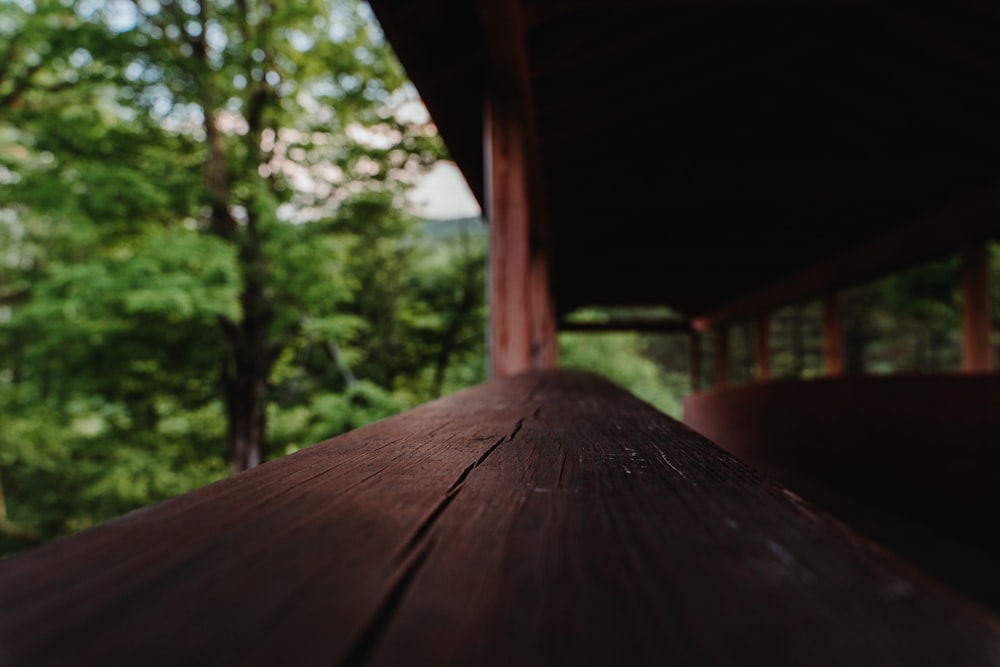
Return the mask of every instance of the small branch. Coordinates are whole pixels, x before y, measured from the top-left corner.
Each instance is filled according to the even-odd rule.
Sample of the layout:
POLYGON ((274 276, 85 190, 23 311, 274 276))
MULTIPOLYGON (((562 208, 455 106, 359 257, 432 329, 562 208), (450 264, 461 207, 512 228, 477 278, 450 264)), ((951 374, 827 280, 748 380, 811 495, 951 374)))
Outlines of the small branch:
POLYGON ((331 341, 327 341, 326 346, 327 351, 344 380, 345 384, 348 388, 352 387, 357 384, 357 379, 352 370, 346 362, 340 349, 336 342, 331 341))

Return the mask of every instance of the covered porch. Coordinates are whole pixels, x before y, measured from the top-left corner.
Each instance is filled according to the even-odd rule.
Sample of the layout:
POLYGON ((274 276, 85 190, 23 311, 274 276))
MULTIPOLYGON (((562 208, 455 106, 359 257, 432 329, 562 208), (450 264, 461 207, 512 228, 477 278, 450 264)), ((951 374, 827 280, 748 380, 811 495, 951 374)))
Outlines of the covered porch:
MULTIPOLYGON (((890 7, 865 2, 456 0, 376 0, 372 7, 490 220, 491 381, 0 563, 0 664, 76 664, 418 664, 561 665, 565 664, 984 665, 1000 662, 1000 622, 994 610, 891 549, 805 493, 846 478, 830 495, 865 514, 871 506, 860 484, 901 496, 913 515, 934 511, 983 535, 997 507, 996 396, 984 248, 1000 224, 999 11, 975 0, 890 7), (679 316, 658 326, 687 334, 714 330, 809 296, 828 299, 829 370, 838 374, 836 291, 860 281, 956 251, 964 256, 965 373, 946 376, 769 381, 727 388, 727 352, 722 341, 714 358, 717 387, 690 397, 681 424, 598 376, 558 368, 556 335, 579 306, 666 306, 679 316)), ((949 551, 950 567, 966 567, 968 551, 949 551)))

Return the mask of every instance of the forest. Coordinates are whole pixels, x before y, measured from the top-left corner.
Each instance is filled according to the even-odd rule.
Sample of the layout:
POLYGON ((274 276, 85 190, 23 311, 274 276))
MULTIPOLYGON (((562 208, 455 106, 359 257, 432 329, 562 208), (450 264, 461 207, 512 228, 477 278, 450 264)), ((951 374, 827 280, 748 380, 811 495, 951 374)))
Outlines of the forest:
MULTIPOLYGON (((477 218, 437 232, 408 205, 407 192, 447 151, 366 4, 357 0, 0 0, 0 555, 13 553, 186 491, 486 379, 486 226, 477 218)), ((948 261, 857 289, 846 296, 849 372, 944 369, 957 365, 958 287, 955 262, 948 261)), ((687 336, 565 333, 560 336, 560 364, 598 370, 672 416, 680 417, 682 399, 689 390, 687 336)), ((818 373, 818 319, 808 303, 775 316, 775 376, 809 377, 818 373)), ((736 382, 752 376, 748 325, 732 331, 736 382)), ((578 317, 602 320, 616 314, 592 308, 578 317)))

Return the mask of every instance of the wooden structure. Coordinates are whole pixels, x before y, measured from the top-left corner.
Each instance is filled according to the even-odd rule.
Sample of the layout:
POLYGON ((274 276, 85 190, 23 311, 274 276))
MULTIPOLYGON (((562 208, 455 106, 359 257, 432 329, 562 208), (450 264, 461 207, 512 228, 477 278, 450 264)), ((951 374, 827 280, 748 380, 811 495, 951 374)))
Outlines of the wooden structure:
POLYGON ((862 539, 682 425, 595 376, 541 371, 497 379, 29 553, 0 567, 0 659, 4 665, 370 665, 871 664, 986 665, 997 659, 998 620, 862 539))
POLYGON ((890 4, 852 0, 373 0, 374 10, 491 221, 491 349, 493 381, 0 564, 0 664, 520 664, 1000 665, 1000 621, 994 612, 882 548, 772 480, 860 478, 979 527, 996 504, 996 381, 991 372, 983 245, 1000 224, 1000 9, 979 0, 890 4), (707 439, 594 376, 556 370, 555 334, 565 315, 585 305, 668 305, 697 330, 716 329, 715 377, 727 378, 725 325, 757 319, 759 373, 768 376, 767 312, 806 297, 826 297, 826 367, 839 369, 837 289, 920 261, 961 251, 965 259, 967 375, 879 382, 847 377, 808 383, 765 382, 711 389, 688 400, 688 422, 773 478, 766 478, 707 439))

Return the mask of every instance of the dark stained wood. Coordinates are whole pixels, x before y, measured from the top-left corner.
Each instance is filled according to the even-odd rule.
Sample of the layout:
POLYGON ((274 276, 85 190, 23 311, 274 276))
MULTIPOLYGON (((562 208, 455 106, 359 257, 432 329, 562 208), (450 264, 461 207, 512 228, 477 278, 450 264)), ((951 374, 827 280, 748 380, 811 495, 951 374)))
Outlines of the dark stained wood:
POLYGON ((529 211, 526 177, 524 173, 523 135, 516 119, 488 102, 484 117, 487 164, 487 218, 489 222, 490 253, 489 258, 489 348, 492 374, 499 377, 531 369, 531 329, 529 211))
POLYGON ((827 295, 823 302, 823 358, 826 375, 831 376, 837 376, 842 374, 844 369, 844 361, 843 342, 844 338, 841 300, 838 294, 827 295))
POLYGON ((581 373, 537 372, 493 381, 326 442, 213 485, 0 563, 0 659, 4 665, 381 665, 752 664, 783 665, 990 664, 1000 637, 998 618, 939 585, 755 472, 689 429, 596 376, 581 373))
POLYGON ((554 296, 551 281, 551 254, 547 245, 534 244, 531 258, 530 275, 532 288, 530 293, 532 318, 531 341, 532 369, 555 369, 558 362, 558 351, 556 315, 554 296))
POLYGON ((487 217, 491 226, 490 283, 491 305, 491 367, 494 375, 508 375, 530 369, 554 368, 557 360, 556 317, 550 277, 551 263, 545 197, 537 151, 538 144, 532 94, 529 86, 523 22, 518 3, 513 0, 480 0, 479 7, 484 19, 495 28, 489 33, 488 48, 492 64, 484 115, 487 186, 487 217))
POLYGON ((989 268, 989 256, 987 244, 982 242, 968 244, 963 247, 961 254, 962 312, 962 367, 964 371, 975 372, 992 371, 994 366, 992 342, 991 299, 989 268))
POLYGON ((490 104, 485 112, 489 162, 487 166, 490 178, 487 196, 490 227, 490 348, 492 373, 497 376, 509 375, 535 368, 552 368, 556 361, 555 316, 548 276, 548 263, 538 247, 532 244, 532 227, 531 206, 528 188, 524 128, 520 120, 506 104, 490 104))
POLYGON ((967 505, 1000 501, 1000 447, 996 447, 996 433, 1000 432, 1000 374, 936 374, 819 378, 807 381, 778 380, 704 392, 685 401, 685 422, 733 452, 779 463, 788 461, 804 467, 818 460, 822 466, 873 464, 883 476, 873 475, 873 481, 888 484, 900 475, 920 475, 913 488, 921 491, 923 505, 942 502, 945 494, 959 494, 967 505))
POLYGON ((757 379, 769 379, 771 375, 770 319, 768 315, 762 315, 757 318, 755 324, 755 334, 754 338, 755 350, 755 367, 757 379))
POLYGON ((745 461, 778 477, 794 490, 817 493, 813 500, 830 499, 830 509, 844 508, 846 519, 871 528, 873 535, 912 550, 914 558, 961 587, 964 591, 1000 611, 1000 576, 994 566, 1000 557, 1000 544, 991 528, 1000 509, 1000 447, 996 447, 1000 424, 1000 374, 958 374, 853 376, 802 381, 778 380, 703 392, 685 399, 683 421, 745 461), (976 560, 991 563, 988 573, 974 567, 976 560), (941 560, 950 550, 960 554, 941 560))

